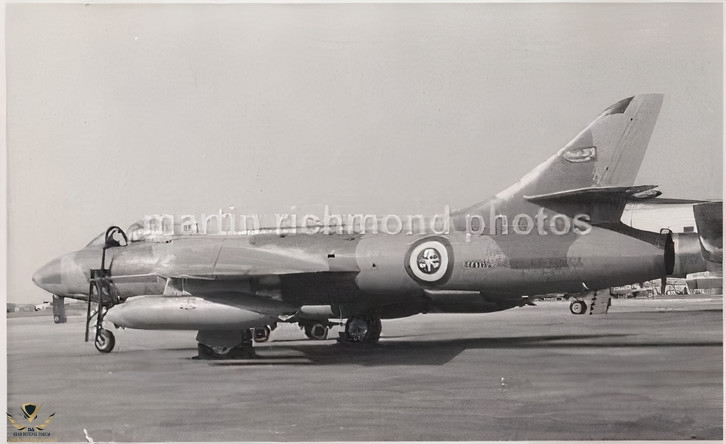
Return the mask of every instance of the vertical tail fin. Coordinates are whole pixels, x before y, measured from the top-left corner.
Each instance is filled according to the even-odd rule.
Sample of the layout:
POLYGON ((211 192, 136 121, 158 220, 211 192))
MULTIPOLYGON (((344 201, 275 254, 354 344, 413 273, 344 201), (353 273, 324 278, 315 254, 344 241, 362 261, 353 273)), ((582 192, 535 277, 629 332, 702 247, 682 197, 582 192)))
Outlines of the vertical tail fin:
MULTIPOLYGON (((650 191, 653 187, 632 187, 642 162, 661 107, 663 96, 659 94, 642 94, 621 100, 608 108, 564 147, 546 161, 538 166, 516 183, 491 199, 453 213, 455 224, 459 226, 459 221, 467 214, 488 214, 494 207, 497 214, 523 211, 534 202, 542 206, 551 207, 547 201, 556 200, 560 211, 563 203, 568 208, 574 208, 573 201, 593 199, 607 201, 614 200, 619 201, 624 197, 650 191)), ((619 219, 618 205, 604 212, 605 219, 619 219)))

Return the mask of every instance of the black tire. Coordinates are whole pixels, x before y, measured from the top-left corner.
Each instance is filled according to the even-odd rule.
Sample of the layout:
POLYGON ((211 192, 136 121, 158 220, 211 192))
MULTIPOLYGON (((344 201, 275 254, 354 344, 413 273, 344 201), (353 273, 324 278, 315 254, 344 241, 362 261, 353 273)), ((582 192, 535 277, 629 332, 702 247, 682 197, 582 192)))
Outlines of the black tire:
POLYGON ((97 334, 95 339, 94 344, 97 350, 102 353, 110 353, 113 349, 115 345, 115 338, 112 332, 104 329, 100 329, 97 334))
POLYGON ((58 324, 61 323, 61 317, 59 315, 55 315, 54 318, 54 323, 58 324))
POLYGON ((321 323, 305 324, 304 329, 305 334, 309 339, 314 340, 326 340, 329 331, 329 327, 321 323))
POLYGON ((570 310, 572 314, 578 315, 582 315, 586 313, 587 309, 587 304, 583 301, 576 301, 578 300, 571 302, 570 306, 570 310))
POLYGON ((382 331, 382 324, 380 318, 374 317, 371 320, 371 330, 367 339, 366 342, 375 343, 379 341, 382 331))
POLYGON ((352 342, 364 342, 369 330, 369 326, 365 319, 361 317, 352 317, 347 320, 345 328, 346 335, 348 340, 352 342))
POLYGON ((233 347, 214 347, 206 345, 207 344, 198 343, 198 354, 197 359, 204 360, 221 360, 244 359, 252 359, 256 357, 254 349, 250 344, 243 344, 233 347))
POLYGON ((347 320, 345 329, 346 335, 349 341, 354 342, 365 342, 374 343, 379 341, 382 328, 380 318, 374 315, 368 314, 367 315, 352 317, 347 320))

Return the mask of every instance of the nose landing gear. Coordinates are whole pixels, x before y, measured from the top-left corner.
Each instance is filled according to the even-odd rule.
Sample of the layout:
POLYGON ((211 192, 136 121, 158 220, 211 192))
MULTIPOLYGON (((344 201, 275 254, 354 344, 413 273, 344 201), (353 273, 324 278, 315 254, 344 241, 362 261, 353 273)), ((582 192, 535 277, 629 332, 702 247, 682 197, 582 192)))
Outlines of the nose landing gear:
POLYGON ((105 269, 91 269, 91 276, 87 309, 87 313, 85 341, 89 342, 89 334, 91 330, 95 330, 94 341, 94 345, 99 352, 108 353, 112 351, 115 345, 115 338, 112 332, 103 328, 103 320, 108 310, 119 302, 116 290, 113 286, 110 276, 110 271, 105 269), (91 323, 95 320, 95 324, 91 323))
POLYGON ((124 246, 129 242, 126 235, 119 227, 113 226, 106 230, 105 241, 102 253, 101 269, 90 269, 90 278, 86 321, 85 342, 89 342, 89 332, 91 328, 91 322, 95 317, 95 329, 94 344, 98 352, 107 353, 112 351, 115 345, 115 338, 113 333, 103 328, 103 320, 108 310, 113 306, 121 302, 116 289, 112 282, 110 269, 105 268, 106 249, 110 248, 124 246), (95 310, 91 310, 95 302, 95 310))

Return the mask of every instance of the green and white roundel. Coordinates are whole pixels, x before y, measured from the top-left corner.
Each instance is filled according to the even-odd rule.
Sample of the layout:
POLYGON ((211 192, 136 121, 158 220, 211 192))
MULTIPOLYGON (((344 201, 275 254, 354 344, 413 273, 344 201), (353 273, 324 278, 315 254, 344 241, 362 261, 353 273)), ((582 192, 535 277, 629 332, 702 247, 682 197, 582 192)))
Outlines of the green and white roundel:
POLYGON ((447 274, 449 267, 449 250, 440 240, 427 240, 416 245, 410 250, 407 267, 414 278, 426 283, 436 283, 443 279, 447 274))

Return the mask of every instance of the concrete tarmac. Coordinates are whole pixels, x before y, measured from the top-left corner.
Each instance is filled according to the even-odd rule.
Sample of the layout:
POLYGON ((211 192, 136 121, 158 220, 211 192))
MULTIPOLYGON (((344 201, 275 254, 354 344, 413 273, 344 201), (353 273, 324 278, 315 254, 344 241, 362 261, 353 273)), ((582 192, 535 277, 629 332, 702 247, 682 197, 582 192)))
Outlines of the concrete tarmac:
MULTIPOLYGON (((8 413, 22 423, 21 404, 43 404, 34 424, 40 424, 56 413, 46 430, 51 441, 345 441, 398 440, 662 440, 698 439, 721 440, 723 436, 723 346, 722 297, 698 295, 674 299, 614 300, 609 314, 600 316, 570 315, 567 302, 547 302, 497 313, 474 315, 424 315, 384 322, 381 343, 369 345, 307 340, 297 326, 284 324, 274 331, 270 342, 256 345, 259 359, 224 362, 196 360, 195 332, 115 330, 117 345, 112 354, 99 354, 91 343, 83 343, 84 317, 71 315, 67 324, 54 325, 50 316, 8 318, 8 413)), ((8 441, 18 431, 7 421, 8 441)))

